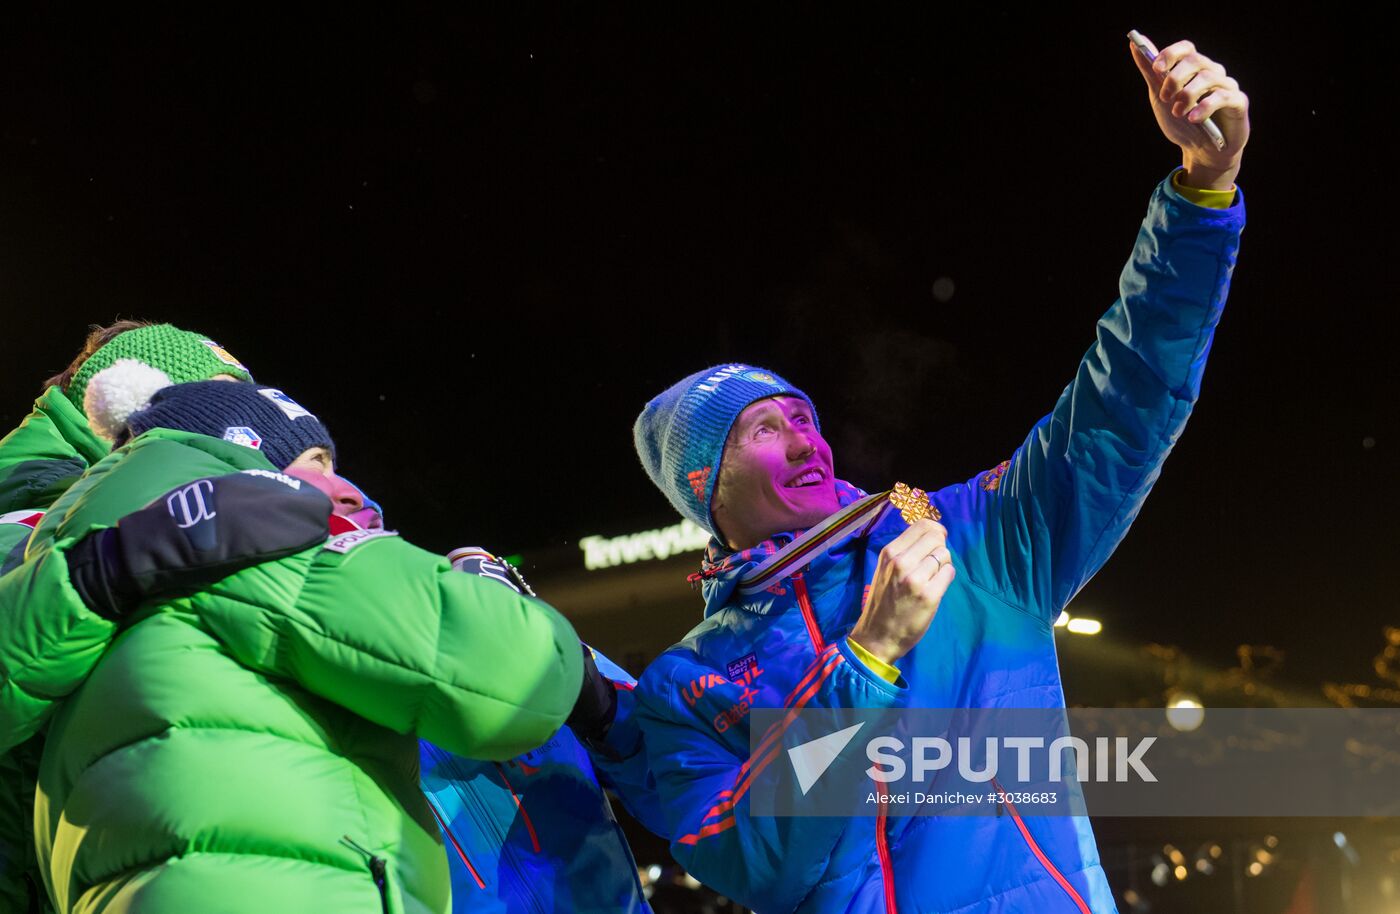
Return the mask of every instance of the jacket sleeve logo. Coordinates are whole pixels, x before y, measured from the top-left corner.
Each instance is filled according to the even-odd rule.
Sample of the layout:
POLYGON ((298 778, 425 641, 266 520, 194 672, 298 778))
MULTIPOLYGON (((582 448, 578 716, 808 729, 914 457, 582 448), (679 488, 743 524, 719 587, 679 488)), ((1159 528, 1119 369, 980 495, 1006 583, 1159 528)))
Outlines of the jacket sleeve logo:
POLYGON ((694 708, 702 696, 710 687, 720 685, 727 685, 731 682, 718 674, 710 673, 701 676, 693 680, 681 690, 682 697, 690 708, 694 708))
POLYGON ((213 483, 207 479, 197 481, 181 488, 167 497, 166 502, 170 514, 180 529, 188 529, 203 521, 212 519, 218 515, 213 507, 213 483))
MULTIPOLYGON (((765 672, 759 665, 755 654, 750 654, 727 664, 728 678, 715 673, 708 673, 690 681, 680 692, 689 708, 695 709, 704 694, 718 687, 730 687, 738 685, 740 689, 738 699, 715 715, 711 723, 716 732, 723 733, 742 720, 752 709, 754 700, 760 692, 752 683, 765 672)), ((722 695, 720 701, 728 700, 722 695)))
POLYGON ((729 662, 726 667, 727 678, 732 682, 750 681, 744 677, 752 670, 754 676, 761 672, 758 666, 757 658, 755 653, 751 653, 743 657, 729 662))
POLYGON ((1010 461, 1008 460, 1002 462, 992 469, 983 474, 979 484, 984 491, 993 492, 998 490, 1002 479, 1009 467, 1010 461))

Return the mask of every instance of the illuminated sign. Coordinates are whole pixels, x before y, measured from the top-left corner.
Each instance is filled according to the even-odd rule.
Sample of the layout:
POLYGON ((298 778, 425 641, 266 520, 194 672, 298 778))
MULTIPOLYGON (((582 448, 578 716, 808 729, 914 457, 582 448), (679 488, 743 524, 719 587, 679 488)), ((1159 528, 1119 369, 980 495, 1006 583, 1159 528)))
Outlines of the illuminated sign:
POLYGON ((673 526, 615 537, 589 536, 581 539, 578 544, 584 555, 585 569, 596 570, 648 560, 662 560, 681 553, 702 550, 708 543, 710 534, 688 519, 673 526))

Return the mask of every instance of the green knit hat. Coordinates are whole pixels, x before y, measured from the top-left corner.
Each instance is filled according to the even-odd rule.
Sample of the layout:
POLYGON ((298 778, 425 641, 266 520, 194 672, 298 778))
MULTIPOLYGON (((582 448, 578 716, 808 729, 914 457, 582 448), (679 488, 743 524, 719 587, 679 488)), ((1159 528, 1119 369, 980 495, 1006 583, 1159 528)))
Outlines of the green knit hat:
POLYGON ((164 372, 174 384, 212 379, 216 375, 227 374, 244 381, 251 381, 251 375, 246 367, 214 341, 201 334, 180 329, 169 324, 159 324, 135 329, 120 333, 92 354, 74 375, 66 391, 67 398, 80 410, 86 414, 84 399, 88 384, 94 375, 121 359, 135 360, 164 372))

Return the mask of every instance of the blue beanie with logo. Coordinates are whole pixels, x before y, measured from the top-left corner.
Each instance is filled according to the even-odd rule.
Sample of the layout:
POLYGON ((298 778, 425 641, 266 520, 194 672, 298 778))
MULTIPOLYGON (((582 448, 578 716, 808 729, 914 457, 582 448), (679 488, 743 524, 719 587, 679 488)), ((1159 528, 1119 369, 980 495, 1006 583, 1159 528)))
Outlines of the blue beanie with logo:
MULTIPOLYGON (((634 425, 634 445, 648 477, 683 516, 712 533, 717 533, 711 513, 711 502, 730 428, 745 408, 760 400, 782 395, 798 397, 812 404, 808 396, 772 371, 736 363, 716 366, 685 377, 646 404, 634 425)), ((813 406, 813 421, 818 420, 813 406)))
POLYGON ((204 434, 262 451, 275 468, 283 471, 303 452, 314 447, 325 447, 334 454, 334 444, 327 430, 317 417, 278 389, 241 381, 199 381, 168 386, 155 392, 144 407, 132 413, 127 420, 127 434, 132 438, 156 427, 204 434))

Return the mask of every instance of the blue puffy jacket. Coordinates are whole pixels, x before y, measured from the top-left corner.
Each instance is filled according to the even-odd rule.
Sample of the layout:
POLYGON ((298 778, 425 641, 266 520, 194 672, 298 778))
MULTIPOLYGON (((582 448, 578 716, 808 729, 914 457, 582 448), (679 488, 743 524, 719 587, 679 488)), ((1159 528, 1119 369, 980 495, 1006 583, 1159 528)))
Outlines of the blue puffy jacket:
POLYGON ((665 823, 649 774, 634 711, 633 678, 595 651, 593 656, 600 671, 619 685, 619 709, 604 744, 590 753, 566 726, 544 745, 511 761, 499 763, 468 760, 425 742, 420 743, 421 783, 443 833, 449 857, 454 911, 481 914, 549 914, 556 912, 587 912, 633 914, 650 911, 643 896, 634 859, 600 783, 617 793, 630 813, 660 835, 665 823))
POLYGON ((898 662, 902 680, 891 685, 866 668, 846 645, 882 547, 906 527, 896 514, 866 536, 835 543, 798 573, 749 598, 735 592, 737 579, 792 535, 725 558, 707 568, 705 621, 645 671, 636 694, 649 757, 670 825, 673 855, 697 878, 760 912, 987 912, 1112 912, 1116 909, 1087 818, 1020 817, 1011 806, 994 816, 817 818, 750 816, 748 710, 753 707, 1055 708, 1064 706, 1052 622, 1126 534, 1191 410, 1226 294, 1244 221, 1242 194, 1229 209, 1207 209, 1188 202, 1166 181, 1156 190, 1120 284, 1121 297, 1098 323, 1098 337, 1050 415, 1039 422, 1009 462, 930 496, 941 513, 958 574, 921 643, 898 662))

